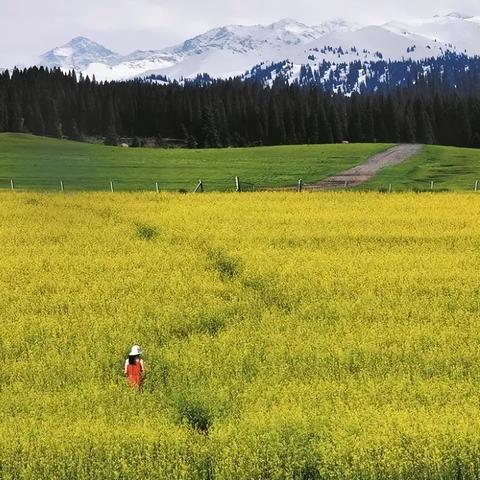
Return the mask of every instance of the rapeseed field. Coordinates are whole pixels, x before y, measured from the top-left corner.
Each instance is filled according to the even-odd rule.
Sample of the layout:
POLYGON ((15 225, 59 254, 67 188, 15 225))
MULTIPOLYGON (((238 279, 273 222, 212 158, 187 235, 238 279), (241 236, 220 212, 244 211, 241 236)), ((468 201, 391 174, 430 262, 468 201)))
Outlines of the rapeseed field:
POLYGON ((278 193, 185 195, 104 193, 52 194, 14 192, 0 194, 0 350, 2 370, 0 389, 0 478, 5 479, 361 479, 477 479, 480 474, 480 197, 473 194, 278 193), (143 346, 147 375, 142 391, 131 391, 122 374, 124 360, 134 342, 143 346))

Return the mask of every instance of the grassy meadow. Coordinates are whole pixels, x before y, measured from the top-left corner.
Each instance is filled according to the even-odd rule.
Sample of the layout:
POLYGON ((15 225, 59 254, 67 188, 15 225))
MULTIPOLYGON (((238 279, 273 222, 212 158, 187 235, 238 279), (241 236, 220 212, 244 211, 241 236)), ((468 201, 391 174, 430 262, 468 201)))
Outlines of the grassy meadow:
POLYGON ((193 190, 199 179, 203 180, 206 191, 231 191, 235 189, 235 177, 239 176, 242 181, 261 186, 274 187, 296 185, 299 179, 309 182, 316 181, 364 162, 371 156, 389 147, 384 144, 287 146, 232 149, 191 150, 185 149, 127 149, 59 140, 20 134, 0 134, 0 188, 10 188, 10 179, 14 179, 18 189, 58 190, 62 179, 66 190, 108 190, 113 179, 116 189, 125 191, 154 190, 157 180, 163 190, 193 190))
POLYGON ((416 189, 421 190, 430 189, 433 180, 435 190, 444 189, 455 191, 474 191, 475 182, 480 180, 480 149, 474 149, 426 145, 418 155, 398 165, 381 170, 378 175, 365 185, 360 188, 365 189, 387 189, 391 183, 394 190, 401 191, 416 189))
POLYGON ((428 195, 349 192, 298 195, 292 193, 179 195, 175 194, 42 193, 1 192, 0 197, 0 297, 2 382, 0 386, 0 475, 2 479, 290 479, 477 479, 480 472, 480 348, 479 319, 480 204, 477 195, 451 193, 428 195), (142 392, 130 391, 122 375, 123 360, 133 342, 143 346, 148 375, 142 392))

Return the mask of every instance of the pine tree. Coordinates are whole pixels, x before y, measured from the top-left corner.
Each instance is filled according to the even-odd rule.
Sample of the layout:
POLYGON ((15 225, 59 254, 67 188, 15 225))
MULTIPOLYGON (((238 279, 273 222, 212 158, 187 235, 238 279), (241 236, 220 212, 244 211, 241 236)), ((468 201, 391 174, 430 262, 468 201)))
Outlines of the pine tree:
POLYGON ((333 143, 333 135, 332 131, 331 126, 328 120, 323 103, 320 103, 318 111, 318 117, 319 143, 333 143))
POLYGON ((105 145, 116 146, 118 145, 119 141, 116 126, 116 115, 112 97, 108 98, 108 104, 106 118, 106 134, 104 142, 105 145))
POLYGON ((139 137, 137 136, 135 136, 132 141, 130 145, 133 148, 140 148, 141 146, 141 141, 139 137))
POLYGON ((416 130, 416 126, 415 115, 411 106, 409 106, 403 118, 402 141, 406 143, 414 143, 417 141, 416 130))
POLYGON ((350 107, 349 124, 349 137, 350 141, 355 142, 361 142, 364 138, 362 121, 362 117, 360 107, 360 101, 357 94, 352 95, 352 99, 350 107))
POLYGON ((70 136, 70 139, 75 141, 82 142, 84 141, 84 137, 82 133, 78 127, 76 120, 72 120, 72 124, 70 136))
POLYGON ((331 111, 330 118, 330 123, 332 126, 332 130, 333 142, 337 143, 341 143, 344 139, 343 134, 341 122, 339 117, 339 113, 336 109, 332 109, 331 111))

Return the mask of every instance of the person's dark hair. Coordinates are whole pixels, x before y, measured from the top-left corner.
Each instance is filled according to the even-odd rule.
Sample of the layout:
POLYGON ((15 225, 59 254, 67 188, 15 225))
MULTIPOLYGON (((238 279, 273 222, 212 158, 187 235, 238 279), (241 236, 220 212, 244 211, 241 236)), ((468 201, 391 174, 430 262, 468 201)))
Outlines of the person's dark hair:
POLYGON ((130 355, 128 358, 128 360, 130 365, 134 365, 135 364, 137 359, 139 359, 140 356, 138 355, 130 355))

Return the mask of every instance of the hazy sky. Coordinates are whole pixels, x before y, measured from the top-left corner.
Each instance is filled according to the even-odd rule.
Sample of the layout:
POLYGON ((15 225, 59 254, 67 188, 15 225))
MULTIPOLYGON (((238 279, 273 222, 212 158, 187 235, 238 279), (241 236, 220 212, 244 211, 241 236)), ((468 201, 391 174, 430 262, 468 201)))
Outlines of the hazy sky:
POLYGON ((361 23, 379 23, 387 20, 428 16, 453 10, 480 16, 480 0, 399 0, 394 2, 383 0, 345 0, 325 2, 318 0, 116 0, 0 0, 0 67, 15 63, 28 64, 37 56, 54 47, 65 43, 75 36, 86 36, 120 53, 125 53, 138 49, 157 49, 172 45, 217 26, 228 24, 244 24, 271 23, 285 17, 291 17, 308 24, 314 24, 334 18, 344 18, 361 23))

